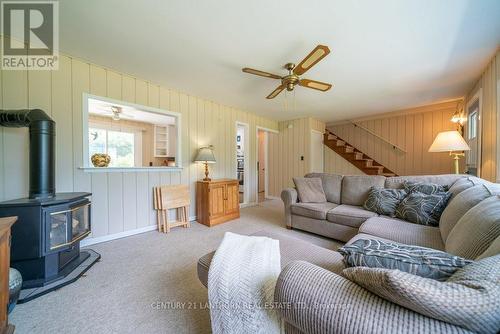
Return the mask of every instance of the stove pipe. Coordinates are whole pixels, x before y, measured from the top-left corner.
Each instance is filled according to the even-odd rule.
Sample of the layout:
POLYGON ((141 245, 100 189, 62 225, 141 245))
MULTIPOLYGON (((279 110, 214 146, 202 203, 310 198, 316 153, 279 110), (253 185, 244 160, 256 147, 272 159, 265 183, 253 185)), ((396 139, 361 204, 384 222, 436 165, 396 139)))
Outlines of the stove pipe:
POLYGON ((37 199, 50 198, 55 196, 55 122, 43 111, 39 109, 24 109, 20 110, 0 110, 0 126, 9 127, 29 127, 30 148, 29 153, 29 199, 37 199))

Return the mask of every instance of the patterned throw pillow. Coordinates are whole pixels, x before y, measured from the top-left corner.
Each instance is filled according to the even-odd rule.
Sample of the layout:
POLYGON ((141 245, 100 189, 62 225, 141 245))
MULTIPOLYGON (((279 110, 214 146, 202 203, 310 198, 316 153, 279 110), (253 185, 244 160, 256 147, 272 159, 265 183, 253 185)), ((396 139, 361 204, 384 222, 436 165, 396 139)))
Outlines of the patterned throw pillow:
POLYGON ((472 261, 447 253, 429 248, 371 239, 359 239, 349 245, 345 245, 337 251, 344 256, 344 262, 347 267, 362 267, 394 269, 423 277, 439 280, 446 280, 457 270, 472 262, 472 261))
POLYGON ((408 196, 400 202, 396 210, 396 217, 413 223, 432 226, 438 226, 440 217, 446 206, 451 196, 451 193, 445 192, 441 192, 429 195, 417 191, 413 192, 410 192, 408 196))
POLYGON ((443 282, 421 277, 396 270, 360 267, 344 269, 343 275, 350 280, 385 299, 426 316, 456 325, 471 331, 479 333, 497 333, 500 327, 500 255, 496 255, 472 263, 456 271, 447 281, 443 282))
POLYGON ((418 192, 430 195, 433 194, 440 193, 448 191, 448 186, 435 184, 433 183, 415 182, 405 181, 403 184, 404 189, 409 193, 414 192, 418 192))
POLYGON ((404 189, 390 189, 380 188, 372 186, 369 191, 367 199, 363 205, 364 209, 383 215, 394 217, 396 209, 399 203, 406 197, 407 193, 404 189))

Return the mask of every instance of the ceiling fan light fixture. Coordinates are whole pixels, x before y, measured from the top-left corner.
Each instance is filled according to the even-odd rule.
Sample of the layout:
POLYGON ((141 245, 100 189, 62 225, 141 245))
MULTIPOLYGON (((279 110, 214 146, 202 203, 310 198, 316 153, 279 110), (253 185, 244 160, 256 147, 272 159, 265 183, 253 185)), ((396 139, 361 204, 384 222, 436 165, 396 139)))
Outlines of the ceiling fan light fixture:
POLYGON ((297 84, 304 87, 322 91, 327 91, 333 86, 328 83, 324 83, 307 79, 300 79, 300 76, 303 74, 316 64, 322 59, 330 53, 328 46, 322 45, 318 45, 297 65, 290 63, 285 64, 284 68, 289 71, 287 75, 282 76, 246 67, 241 70, 247 73, 261 76, 281 80, 281 85, 276 88, 273 92, 266 97, 268 99, 273 99, 285 89, 292 92, 297 84))

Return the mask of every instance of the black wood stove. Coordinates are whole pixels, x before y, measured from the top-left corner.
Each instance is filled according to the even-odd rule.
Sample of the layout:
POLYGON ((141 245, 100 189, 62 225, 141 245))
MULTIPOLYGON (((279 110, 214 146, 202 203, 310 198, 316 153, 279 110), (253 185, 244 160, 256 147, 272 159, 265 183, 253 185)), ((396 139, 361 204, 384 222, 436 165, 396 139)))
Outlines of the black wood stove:
POLYGON ((23 278, 23 289, 29 289, 48 286, 52 290, 76 280, 78 276, 69 282, 64 280, 77 268, 82 273, 96 261, 87 261, 93 251, 80 251, 80 241, 91 233, 91 208, 90 193, 83 192, 75 193, 55 193, 55 122, 41 110, 0 110, 0 126, 13 127, 29 127, 30 144, 29 163, 29 197, 0 203, 0 217, 17 216, 19 220, 12 226, 11 255, 11 266, 19 270, 23 278), (86 268, 81 268, 85 263, 89 263, 86 268))

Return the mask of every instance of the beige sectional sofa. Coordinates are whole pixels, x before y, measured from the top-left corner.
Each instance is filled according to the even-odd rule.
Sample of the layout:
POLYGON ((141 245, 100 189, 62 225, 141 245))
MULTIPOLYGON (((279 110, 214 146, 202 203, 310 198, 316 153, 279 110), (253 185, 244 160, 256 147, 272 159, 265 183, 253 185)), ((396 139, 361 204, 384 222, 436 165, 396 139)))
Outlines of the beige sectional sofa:
MULTIPOLYGON (((500 254, 500 195, 500 185, 466 175, 444 175, 393 177, 373 176, 347 176, 327 174, 309 174, 305 177, 321 177, 328 203, 299 203, 295 189, 283 189, 282 196, 285 207, 285 225, 289 228, 304 230, 346 242, 349 244, 359 239, 377 239, 432 248, 473 260, 500 254), (390 188, 401 188, 405 180, 417 182, 429 182, 447 186, 453 195, 442 215, 438 227, 419 225, 391 217, 381 216, 366 210, 362 207, 371 186, 390 188), (494 217, 485 225, 481 217, 494 217)), ((436 332, 467 333, 466 329, 422 315, 381 298, 340 275, 344 268, 343 259, 340 253, 280 234, 263 231, 257 234, 280 240, 282 270, 275 290, 275 302, 297 305, 317 305, 317 307, 281 308, 280 313, 284 319, 287 333, 423 333, 436 332)), ((198 265, 199 278, 206 286, 209 267, 213 252, 200 259, 198 265)))

